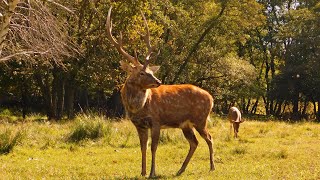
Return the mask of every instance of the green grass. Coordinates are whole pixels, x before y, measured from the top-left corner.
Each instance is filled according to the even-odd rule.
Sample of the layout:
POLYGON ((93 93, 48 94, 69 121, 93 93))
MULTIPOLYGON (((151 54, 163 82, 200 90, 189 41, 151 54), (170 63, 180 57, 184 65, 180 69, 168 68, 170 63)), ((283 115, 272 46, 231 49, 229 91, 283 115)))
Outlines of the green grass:
POLYGON ((78 116, 76 121, 77 121, 72 130, 72 131, 68 137, 67 140, 71 142, 75 142, 78 143, 85 140, 94 140, 105 137, 106 138, 110 141, 111 135, 111 125, 104 120, 103 117, 95 116, 94 117, 88 116, 78 116))
MULTIPOLYGON (((167 129, 162 131, 160 142, 157 153, 156 170, 159 179, 258 179, 320 179, 320 125, 315 123, 290 123, 267 121, 263 122, 248 120, 241 125, 238 139, 234 139, 229 133, 229 123, 224 119, 217 119, 210 123, 209 130, 214 140, 215 161, 216 171, 209 172, 209 153, 205 141, 196 133, 199 141, 199 145, 185 172, 180 176, 175 176, 182 164, 189 148, 188 142, 184 138, 180 129, 167 129)), ((0 123, 0 132, 4 133, 8 128, 13 133, 23 129, 23 137, 9 153, 0 155, 0 179, 146 179, 140 176, 141 159, 139 141, 136 130, 130 121, 111 122, 101 117, 80 116, 75 121, 51 122, 34 120, 11 123, 0 123), (84 127, 90 126, 88 132, 103 132, 101 136, 93 138, 87 137, 76 142, 67 141, 71 134, 82 128, 80 121, 84 122, 84 127)), ((148 151, 147 170, 150 171, 150 147, 148 151)))
POLYGON ((0 154, 6 154, 12 151, 15 146, 20 142, 23 136, 23 134, 21 130, 16 131, 18 132, 13 132, 13 130, 6 129, 3 133, 1 131, 0 136, 0 154))

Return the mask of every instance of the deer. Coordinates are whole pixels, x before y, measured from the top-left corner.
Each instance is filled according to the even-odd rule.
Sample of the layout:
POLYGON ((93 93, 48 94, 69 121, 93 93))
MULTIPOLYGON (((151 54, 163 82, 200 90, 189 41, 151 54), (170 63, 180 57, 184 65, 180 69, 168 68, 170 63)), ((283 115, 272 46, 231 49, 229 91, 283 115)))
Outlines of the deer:
POLYGON ((155 47, 150 44, 150 34, 146 18, 141 11, 145 28, 145 34, 140 34, 143 38, 147 48, 147 53, 145 57, 145 61, 142 65, 137 57, 137 53, 133 56, 126 52, 122 43, 122 36, 121 31, 118 40, 112 34, 111 12, 112 8, 111 6, 108 12, 106 25, 107 31, 107 37, 111 43, 117 50, 128 62, 120 60, 120 68, 126 72, 127 77, 121 89, 121 98, 125 109, 126 115, 133 123, 138 133, 142 158, 141 171, 141 176, 146 176, 146 158, 149 130, 151 133, 151 168, 149 177, 156 177, 155 165, 156 163, 156 153, 161 129, 168 128, 180 128, 190 145, 189 151, 181 167, 177 173, 178 176, 184 172, 198 145, 198 141, 195 135, 194 128, 206 142, 209 148, 210 166, 210 171, 215 171, 213 149, 213 143, 212 138, 207 128, 207 123, 210 119, 210 115, 213 105, 213 97, 205 90, 191 84, 169 85, 164 85, 154 74, 159 70, 160 66, 151 66, 150 63, 151 56, 154 52, 155 47))
POLYGON ((232 127, 233 125, 234 134, 234 138, 238 138, 238 135, 240 124, 241 123, 243 122, 241 117, 241 113, 237 107, 231 107, 229 110, 228 114, 228 118, 230 122, 230 134, 232 131, 232 127))

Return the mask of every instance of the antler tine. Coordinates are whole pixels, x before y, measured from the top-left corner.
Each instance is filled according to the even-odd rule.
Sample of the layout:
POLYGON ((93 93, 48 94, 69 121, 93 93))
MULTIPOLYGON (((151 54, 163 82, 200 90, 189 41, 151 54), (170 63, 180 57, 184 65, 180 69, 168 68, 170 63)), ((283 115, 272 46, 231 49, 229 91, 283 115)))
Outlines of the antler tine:
POLYGON ((107 17, 107 23, 106 21, 107 31, 107 36, 111 43, 116 47, 117 51, 121 54, 128 60, 132 63, 137 66, 137 65, 141 65, 139 61, 134 57, 129 54, 123 49, 122 42, 122 34, 120 31, 120 37, 118 39, 118 43, 117 41, 112 35, 112 28, 111 15, 112 5, 109 9, 107 17))
POLYGON ((141 14, 142 16, 144 21, 146 34, 143 37, 148 49, 147 55, 146 56, 146 60, 144 64, 144 68, 148 67, 146 66, 150 63, 150 59, 152 52, 153 54, 154 47, 151 46, 150 39, 150 34, 149 29, 146 18, 145 17, 142 11, 141 10, 141 14))
POLYGON ((134 52, 136 60, 137 58, 138 60, 137 52, 135 48, 134 52))

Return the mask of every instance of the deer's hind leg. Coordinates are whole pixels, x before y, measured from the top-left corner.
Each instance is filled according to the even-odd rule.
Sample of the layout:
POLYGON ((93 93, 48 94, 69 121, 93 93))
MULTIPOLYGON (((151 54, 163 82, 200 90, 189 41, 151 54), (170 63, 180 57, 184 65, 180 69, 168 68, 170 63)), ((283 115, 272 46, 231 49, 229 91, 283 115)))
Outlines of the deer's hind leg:
POLYGON ((202 138, 204 138, 207 143, 207 144, 209 148, 210 158, 210 171, 211 171, 215 170, 213 152, 213 147, 212 138, 206 127, 202 128, 200 128, 196 127, 197 132, 198 131, 202 138))
POLYGON ((240 123, 236 122, 233 123, 234 133, 234 137, 237 138, 238 138, 238 135, 240 123))
POLYGON ((187 156, 180 169, 177 174, 178 175, 182 174, 185 170, 188 164, 196 149, 198 145, 198 141, 194 133, 193 128, 183 128, 182 130, 185 137, 188 141, 190 145, 190 148, 187 156))

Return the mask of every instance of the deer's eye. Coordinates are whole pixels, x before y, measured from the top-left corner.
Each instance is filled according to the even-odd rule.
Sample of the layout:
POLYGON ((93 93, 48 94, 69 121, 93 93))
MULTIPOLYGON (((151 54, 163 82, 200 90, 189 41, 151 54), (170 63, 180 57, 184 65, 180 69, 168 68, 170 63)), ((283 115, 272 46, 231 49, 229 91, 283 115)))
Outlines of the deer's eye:
POLYGON ((146 74, 144 72, 140 72, 140 75, 143 76, 146 74))

